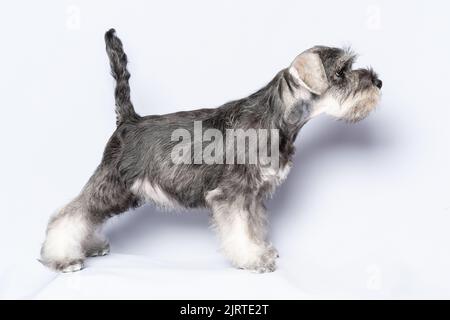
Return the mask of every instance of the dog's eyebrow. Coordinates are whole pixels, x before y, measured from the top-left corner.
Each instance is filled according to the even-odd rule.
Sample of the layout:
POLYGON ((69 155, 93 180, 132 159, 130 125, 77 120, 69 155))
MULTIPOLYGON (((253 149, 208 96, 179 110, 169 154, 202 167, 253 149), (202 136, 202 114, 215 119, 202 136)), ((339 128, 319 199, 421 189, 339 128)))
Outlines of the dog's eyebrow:
POLYGON ((349 56, 348 57, 346 61, 346 64, 351 63, 349 64, 353 64, 356 61, 357 57, 357 55, 355 54, 353 54, 349 56))
POLYGON ((349 57, 343 62, 342 67, 345 68, 351 68, 354 63, 356 59, 356 56, 352 56, 350 57, 349 57))
POLYGON ((347 47, 343 49, 344 52, 341 58, 344 64, 350 63, 353 64, 356 60, 358 56, 351 47, 347 47))
POLYGON ((336 67, 337 70, 343 70, 347 68, 351 68, 355 61, 357 57, 358 56, 351 51, 346 51, 338 60, 336 67))

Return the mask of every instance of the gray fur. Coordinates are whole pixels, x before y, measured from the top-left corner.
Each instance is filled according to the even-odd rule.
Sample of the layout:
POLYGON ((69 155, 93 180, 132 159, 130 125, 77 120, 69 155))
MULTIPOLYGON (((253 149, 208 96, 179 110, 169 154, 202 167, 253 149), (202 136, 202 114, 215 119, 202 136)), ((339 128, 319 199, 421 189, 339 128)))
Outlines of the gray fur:
MULTIPOLYGON (((100 164, 78 197, 60 211, 50 221, 47 230, 47 239, 41 250, 41 262, 56 270, 74 271, 67 266, 78 265, 81 269, 83 260, 88 256, 107 252, 107 242, 97 238, 94 233, 108 218, 140 205, 149 199, 132 187, 139 181, 144 181, 152 186, 157 186, 173 203, 186 208, 210 208, 213 225, 226 245, 240 237, 244 244, 249 247, 248 260, 240 248, 225 248, 225 253, 237 267, 263 272, 274 271, 277 253, 266 239, 266 215, 264 201, 282 180, 278 175, 291 166, 295 148, 294 143, 300 129, 313 115, 323 97, 306 91, 289 69, 282 70, 264 87, 248 97, 227 103, 217 108, 186 111, 163 115, 137 116, 130 99, 129 74, 126 68, 127 60, 120 41, 112 29, 105 34, 106 48, 110 61, 113 76, 117 82, 115 92, 117 120, 117 127, 107 144, 100 164), (260 165, 238 164, 231 165, 225 164, 174 164, 169 154, 177 142, 171 140, 171 132, 182 127, 192 133, 194 120, 203 122, 203 130, 214 127, 225 134, 225 129, 279 129, 280 171, 268 176, 260 165), (58 228, 70 230, 70 223, 79 223, 79 230, 58 234, 58 228), (227 238, 231 232, 240 233, 234 238, 227 238)), ((372 70, 352 70, 354 55, 347 50, 325 47, 314 47, 308 51, 318 54, 323 64, 328 82, 327 94, 341 102, 349 101, 360 93, 366 94, 363 99, 357 100, 341 118, 350 121, 361 120, 373 109, 377 93, 378 78, 372 70), (368 99, 375 99, 366 106, 363 102, 368 99)))
POLYGON ((127 65, 127 57, 123 50, 122 42, 119 38, 115 36, 115 29, 110 29, 105 35, 106 50, 110 61, 112 75, 116 81, 115 95, 116 105, 117 125, 119 125, 126 119, 138 119, 139 117, 136 113, 130 99, 130 89, 128 81, 130 77, 130 75, 126 67, 127 65))

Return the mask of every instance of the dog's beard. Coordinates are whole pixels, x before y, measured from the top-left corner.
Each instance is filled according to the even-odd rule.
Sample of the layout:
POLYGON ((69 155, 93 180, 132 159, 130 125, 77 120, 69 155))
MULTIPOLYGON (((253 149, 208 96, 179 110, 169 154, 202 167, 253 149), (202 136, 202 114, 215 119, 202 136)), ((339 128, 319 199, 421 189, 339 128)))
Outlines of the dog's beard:
POLYGON ((380 97, 380 92, 377 88, 373 87, 366 90, 360 92, 346 99, 342 104, 345 110, 343 114, 340 118, 348 122, 354 123, 365 119, 376 106, 378 104, 380 97))
POLYGON ((321 110, 327 114, 332 116, 340 120, 343 120, 349 122, 357 122, 362 120, 368 116, 371 111, 375 108, 379 101, 380 97, 380 91, 375 87, 370 87, 370 88, 360 91, 354 94, 345 94, 344 98, 338 93, 332 91, 322 97, 316 106, 317 110, 321 110))

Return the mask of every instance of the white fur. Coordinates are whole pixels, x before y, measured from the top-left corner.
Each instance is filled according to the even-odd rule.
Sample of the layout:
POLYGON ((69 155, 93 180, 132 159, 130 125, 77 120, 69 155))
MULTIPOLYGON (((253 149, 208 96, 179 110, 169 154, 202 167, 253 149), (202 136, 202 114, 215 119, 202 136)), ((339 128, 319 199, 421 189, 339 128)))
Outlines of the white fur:
POLYGON ((64 273, 74 272, 82 270, 84 267, 83 263, 79 262, 70 265, 61 270, 64 273))
POLYGON ((342 103, 337 99, 330 94, 328 94, 321 98, 316 104, 315 108, 312 113, 311 118, 315 117, 323 113, 337 118, 341 118, 345 116, 354 106, 359 101, 367 101, 367 103, 373 106, 377 104, 379 97, 379 89, 375 88, 369 91, 360 92, 350 99, 347 99, 342 103))
POLYGON ((160 206, 170 208, 179 206, 178 202, 162 190, 158 184, 153 184, 145 180, 139 179, 131 186, 131 191, 137 195, 143 197, 147 201, 151 201, 160 206))
POLYGON ((90 231, 87 221, 84 219, 83 214, 79 209, 75 212, 67 215, 61 214, 55 218, 53 222, 50 225, 47 234, 46 240, 43 247, 43 259, 46 261, 70 261, 84 258, 83 245, 84 240, 87 238, 90 231))
POLYGON ((339 118, 345 115, 352 106, 348 100, 347 100, 342 104, 335 98, 331 95, 327 95, 317 102, 316 106, 313 112, 312 117, 316 116, 323 113, 339 118))
POLYGON ((266 249, 264 244, 255 242, 252 238, 248 229, 247 212, 243 210, 233 206, 235 208, 231 208, 231 212, 216 213, 216 225, 224 254, 227 256, 234 266, 242 268, 251 269, 258 267, 261 263, 261 259, 266 249))

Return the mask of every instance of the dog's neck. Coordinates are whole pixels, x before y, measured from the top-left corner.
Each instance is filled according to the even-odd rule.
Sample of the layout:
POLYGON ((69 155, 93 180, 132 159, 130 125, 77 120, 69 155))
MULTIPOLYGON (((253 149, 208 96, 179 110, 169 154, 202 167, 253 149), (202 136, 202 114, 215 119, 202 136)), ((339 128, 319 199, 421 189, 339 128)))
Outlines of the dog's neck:
POLYGON ((282 70, 264 87, 246 98, 231 102, 221 107, 227 118, 233 118, 234 120, 229 122, 243 128, 278 129, 280 138, 280 150, 288 159, 294 153, 294 142, 301 128, 311 119, 318 114, 316 110, 317 101, 320 99, 298 83, 288 69, 282 70))
POLYGON ((261 105, 268 111, 262 113, 262 117, 266 117, 264 122, 267 127, 280 129, 280 134, 284 136, 293 143, 300 129, 311 119, 319 114, 314 106, 317 104, 318 97, 310 92, 296 81, 287 68, 278 73, 275 77, 267 86, 260 90, 265 93, 260 95, 261 105))
POLYGON ((281 162, 285 164, 291 159, 295 151, 294 142, 300 130, 314 115, 314 106, 316 105, 317 97, 299 84, 290 73, 288 69, 284 69, 277 74, 266 86, 248 97, 231 103, 224 106, 226 110, 234 110, 230 113, 234 119, 240 119, 236 122, 243 128, 250 128, 279 129, 279 138, 281 162))

